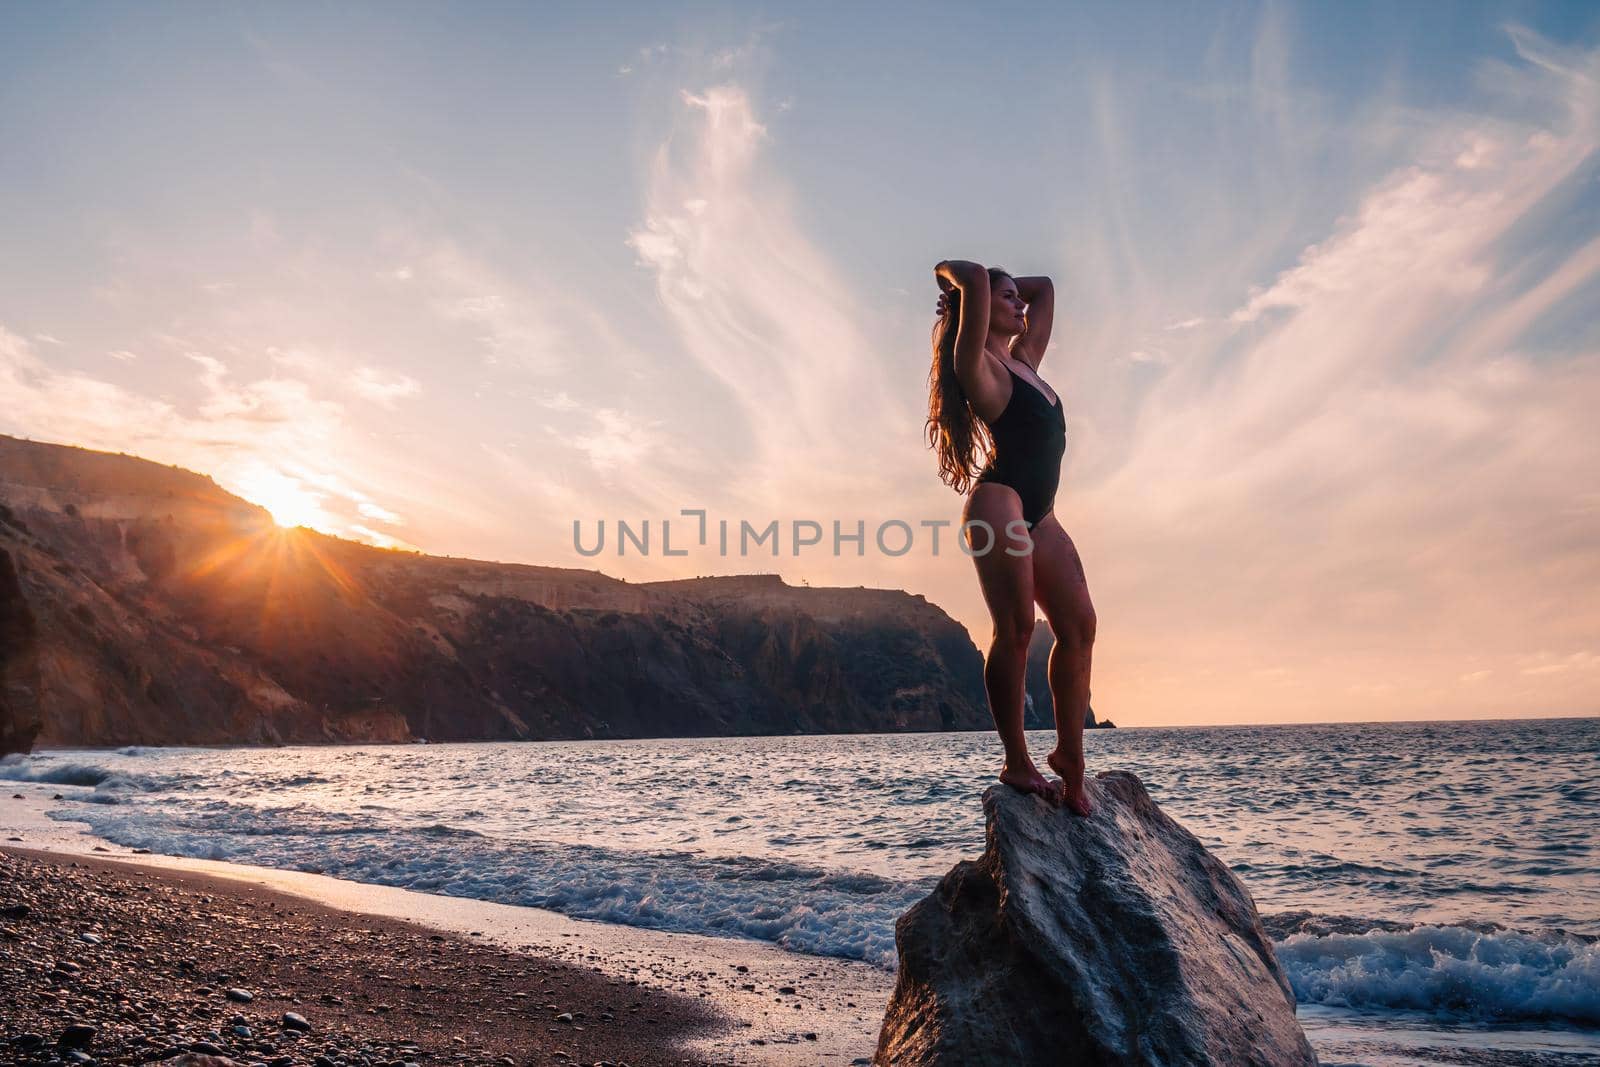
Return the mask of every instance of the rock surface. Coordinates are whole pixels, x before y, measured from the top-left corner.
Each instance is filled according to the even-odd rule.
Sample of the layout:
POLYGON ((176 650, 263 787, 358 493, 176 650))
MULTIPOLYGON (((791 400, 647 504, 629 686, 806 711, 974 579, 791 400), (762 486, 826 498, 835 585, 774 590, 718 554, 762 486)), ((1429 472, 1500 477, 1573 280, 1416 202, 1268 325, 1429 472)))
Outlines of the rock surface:
POLYGON ((996 1063, 1092 1065, 1315 1065, 1317 1060, 1295 1017, 1293 997, 1250 896, 1235 876, 1188 832, 1160 810, 1134 774, 1108 771, 1090 782, 1096 812, 1086 819, 1001 785, 984 793, 988 845, 980 860, 960 862, 896 924, 900 968, 873 1063, 883 1065, 996 1063))
MULTIPOLYGON (((39 681, 14 690, 43 709, 39 746, 556 739, 988 729, 981 656, 963 627, 926 599, 897 590, 792 587, 773 574, 632 584, 592 570, 497 563, 387 550, 274 524, 268 512, 225 491, 206 476, 132 457, 0 436, 0 556, 15 562, 15 598, 0 584, 0 627, 27 612, 34 637, 15 669, 0 660, 7 684, 37 668, 39 681)), ((24 647, 7 641, 0 657, 24 647)))

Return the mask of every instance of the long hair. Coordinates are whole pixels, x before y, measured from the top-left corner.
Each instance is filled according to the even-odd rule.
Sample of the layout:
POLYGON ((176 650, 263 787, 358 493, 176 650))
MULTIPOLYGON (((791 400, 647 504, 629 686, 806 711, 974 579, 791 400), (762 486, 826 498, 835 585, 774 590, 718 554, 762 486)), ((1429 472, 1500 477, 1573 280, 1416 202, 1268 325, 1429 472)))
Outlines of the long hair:
MULTIPOLYGON (((929 412, 926 422, 928 445, 936 452, 941 480, 963 495, 972 487, 980 462, 992 456, 992 440, 987 429, 971 408, 955 371, 955 348, 961 311, 959 289, 951 289, 946 296, 946 312, 936 320, 932 334, 932 363, 929 375, 929 412)), ((999 279, 1013 277, 998 266, 987 269, 992 287, 999 279)))

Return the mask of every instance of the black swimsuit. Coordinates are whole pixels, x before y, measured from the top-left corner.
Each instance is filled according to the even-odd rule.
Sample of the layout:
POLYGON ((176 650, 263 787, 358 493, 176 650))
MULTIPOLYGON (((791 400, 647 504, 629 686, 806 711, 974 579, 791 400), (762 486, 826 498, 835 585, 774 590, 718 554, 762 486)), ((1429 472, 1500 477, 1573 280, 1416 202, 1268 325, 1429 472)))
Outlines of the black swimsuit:
POLYGON ((994 444, 994 457, 977 475, 977 483, 992 482, 1009 486, 1019 494, 1027 527, 1031 530, 1052 508, 1059 481, 1061 461, 1065 450, 1065 417, 1059 394, 1054 404, 1047 401, 1042 391, 1025 380, 1007 365, 1014 379, 1012 394, 1000 416, 989 425, 994 444))

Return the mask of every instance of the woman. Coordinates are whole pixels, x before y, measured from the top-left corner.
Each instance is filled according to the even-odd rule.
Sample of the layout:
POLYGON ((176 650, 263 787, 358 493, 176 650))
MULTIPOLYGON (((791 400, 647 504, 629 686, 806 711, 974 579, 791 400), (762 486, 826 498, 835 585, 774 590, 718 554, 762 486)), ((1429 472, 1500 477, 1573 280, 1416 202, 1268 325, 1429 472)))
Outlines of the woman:
POLYGON ((1065 444, 1065 416, 1059 397, 1036 375, 1053 325, 1053 289, 1049 277, 1014 278, 1004 271, 965 261, 943 261, 934 268, 941 293, 933 339, 927 438, 938 455, 942 481, 967 496, 963 529, 995 631, 985 662, 985 685, 991 710, 1006 753, 999 780, 1088 816, 1092 808, 1084 783, 1083 727, 1088 707, 1091 654, 1097 621, 1077 550, 1052 511, 1065 444), (1026 660, 1038 603, 1056 639, 1047 667, 1059 741, 1046 760, 1062 781, 1047 780, 1029 757, 1023 727, 1026 660), (987 464, 974 473, 975 453, 986 438, 987 464))

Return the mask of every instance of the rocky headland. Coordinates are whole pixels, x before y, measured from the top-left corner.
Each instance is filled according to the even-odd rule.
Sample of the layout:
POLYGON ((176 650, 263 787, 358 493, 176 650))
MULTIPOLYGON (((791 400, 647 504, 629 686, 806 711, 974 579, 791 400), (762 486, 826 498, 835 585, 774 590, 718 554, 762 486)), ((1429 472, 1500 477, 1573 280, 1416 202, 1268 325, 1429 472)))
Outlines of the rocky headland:
POLYGON ((1294 997, 1250 896, 1232 872, 1154 803, 1137 776, 1107 771, 1089 782, 1095 810, 1087 819, 1005 786, 990 787, 982 797, 988 832, 982 858, 957 864, 929 896, 902 915, 895 930, 900 965, 873 1062, 884 1067, 969 1063, 1072 1064, 1087 1067, 1238 1065, 1242 1067, 1310 1067, 1318 1062, 1295 1016, 1294 997))
POLYGON ((206 476, 130 456, 0 437, 0 747, 322 742, 554 739, 985 729, 991 725, 982 687, 982 657, 962 626, 921 596, 881 589, 791 587, 774 574, 633 584, 590 570, 497 563, 392 551, 274 524, 267 512, 225 491, 206 476))

